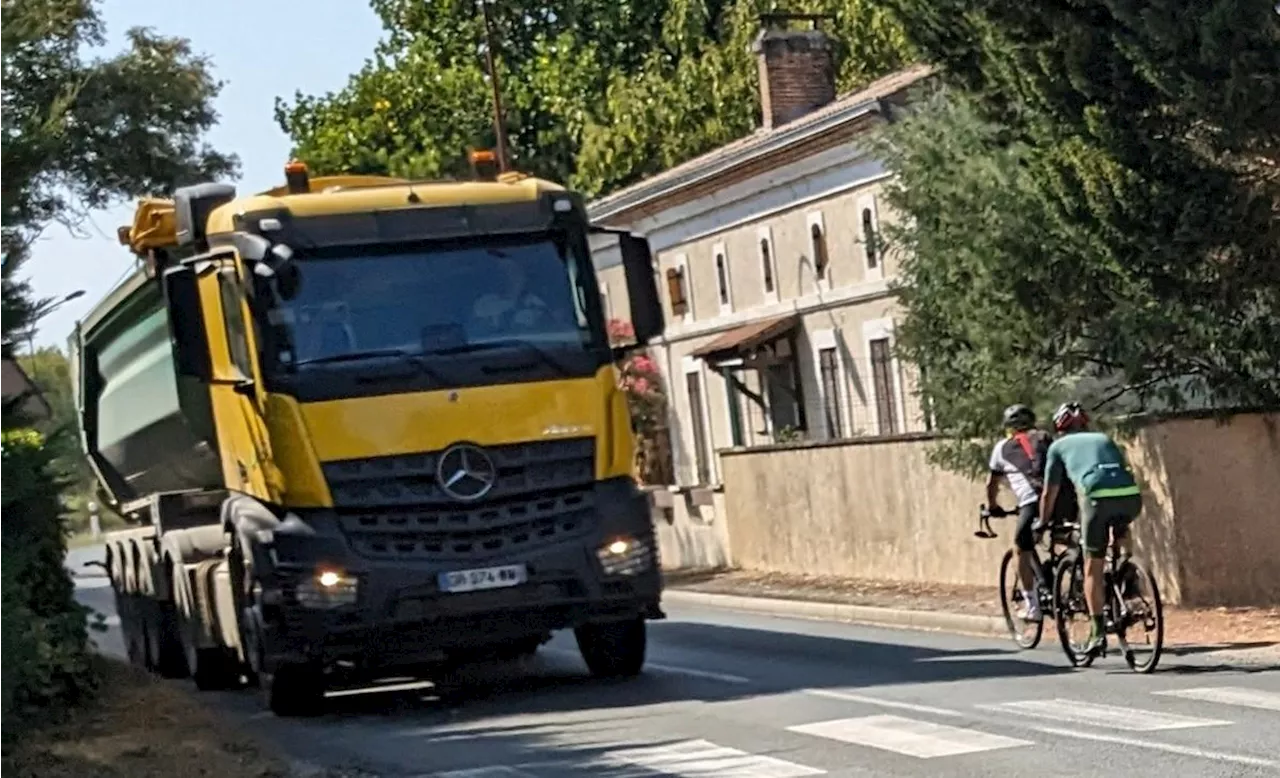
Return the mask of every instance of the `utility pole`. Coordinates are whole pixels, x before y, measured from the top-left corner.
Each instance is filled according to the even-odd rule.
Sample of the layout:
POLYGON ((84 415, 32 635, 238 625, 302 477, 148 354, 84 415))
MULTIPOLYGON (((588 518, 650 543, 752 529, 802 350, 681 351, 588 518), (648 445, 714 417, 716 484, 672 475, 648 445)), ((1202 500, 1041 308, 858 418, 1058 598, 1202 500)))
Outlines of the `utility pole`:
POLYGON ((496 140, 496 155, 500 172, 507 172, 508 168, 506 141, 506 132, 502 108, 500 83, 494 53, 494 35, 488 0, 479 0, 484 24, 486 63, 491 82, 492 94, 493 121, 496 140))

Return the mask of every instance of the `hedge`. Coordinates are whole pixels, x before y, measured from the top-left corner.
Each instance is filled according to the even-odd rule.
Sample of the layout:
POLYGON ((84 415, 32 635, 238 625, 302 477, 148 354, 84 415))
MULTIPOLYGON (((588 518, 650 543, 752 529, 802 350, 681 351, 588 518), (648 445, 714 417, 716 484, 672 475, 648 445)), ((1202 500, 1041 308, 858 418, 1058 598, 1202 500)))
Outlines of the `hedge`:
POLYGON ((64 527, 59 496, 61 486, 53 466, 53 455, 40 434, 30 428, 3 431, 2 502, 0 509, 0 571, 3 593, 1 638, 3 645, 3 728, 7 737, 28 724, 54 718, 92 694, 97 689, 98 679, 86 623, 86 610, 74 600, 74 585, 63 563, 66 551, 64 527))

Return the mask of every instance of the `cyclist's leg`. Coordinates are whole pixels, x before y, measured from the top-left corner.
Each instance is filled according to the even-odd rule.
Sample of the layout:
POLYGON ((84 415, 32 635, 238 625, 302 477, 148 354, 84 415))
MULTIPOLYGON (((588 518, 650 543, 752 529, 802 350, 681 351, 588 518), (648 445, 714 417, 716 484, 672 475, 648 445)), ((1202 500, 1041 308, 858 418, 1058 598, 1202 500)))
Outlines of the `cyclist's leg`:
POLYGON ((1085 600, 1092 622, 1090 638, 1085 651, 1095 651, 1105 645, 1104 612, 1104 560, 1109 538, 1105 500, 1094 501, 1085 496, 1079 496, 1079 504, 1085 585, 1085 600))
POLYGON ((1035 539, 1032 528, 1038 517, 1038 502, 1019 506, 1016 529, 1014 537, 1015 547, 1019 555, 1019 580, 1026 608, 1023 618, 1030 620, 1038 619, 1040 613, 1036 579, 1038 573, 1034 551, 1035 539))
MULTIPOLYGON (((1113 554, 1117 562, 1117 567, 1131 556, 1132 552, 1130 526, 1142 511, 1142 499, 1140 495, 1113 498, 1108 501, 1110 505, 1109 526, 1112 540, 1111 545, 1113 554)), ((1129 587, 1122 579, 1116 583, 1122 587, 1122 591, 1129 587)))

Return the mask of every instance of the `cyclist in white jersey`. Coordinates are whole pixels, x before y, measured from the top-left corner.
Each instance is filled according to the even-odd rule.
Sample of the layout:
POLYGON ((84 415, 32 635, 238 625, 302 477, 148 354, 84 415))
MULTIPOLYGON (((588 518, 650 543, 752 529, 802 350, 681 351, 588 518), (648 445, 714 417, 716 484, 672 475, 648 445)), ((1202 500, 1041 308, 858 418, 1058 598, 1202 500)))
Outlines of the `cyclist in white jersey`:
POLYGON ((1038 621, 1042 619, 1038 597, 1035 593, 1034 549, 1043 480, 1045 455, 1052 440, 1048 434, 1035 428, 1036 416, 1026 405, 1016 404, 1005 409, 1003 416, 1006 437, 995 444, 990 457, 987 487, 987 500, 989 505, 997 507, 1000 479, 1004 478, 1015 495, 1018 515, 1014 544, 1020 560, 1018 575, 1026 610, 1019 616, 1026 621, 1038 621))

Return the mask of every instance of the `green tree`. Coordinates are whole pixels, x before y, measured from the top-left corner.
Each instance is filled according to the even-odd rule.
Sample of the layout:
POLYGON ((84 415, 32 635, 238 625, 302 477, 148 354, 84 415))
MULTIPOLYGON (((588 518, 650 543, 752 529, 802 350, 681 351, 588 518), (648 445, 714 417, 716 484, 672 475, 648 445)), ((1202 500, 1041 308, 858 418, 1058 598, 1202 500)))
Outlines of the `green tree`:
MULTIPOLYGON (((491 1, 511 154, 518 169, 567 183, 591 195, 617 188, 749 133, 757 123, 756 67, 748 48, 759 26, 758 15, 774 6, 766 0, 647 0, 623 3, 588 0, 540 4, 491 1)), ((321 96, 296 95, 291 103, 277 100, 277 120, 295 142, 295 153, 320 171, 379 173, 417 177, 465 175, 467 148, 493 146, 490 95, 482 54, 483 26, 475 0, 424 3, 413 0, 376 0, 373 4, 389 32, 369 62, 341 91, 321 96)), ((832 12, 841 88, 853 88, 900 66, 910 59, 904 35, 889 13, 869 0, 814 0, 795 10, 832 12)))
POLYGON ((84 499, 93 492, 93 474, 81 452, 78 434, 78 423, 71 383, 70 365, 67 356, 58 349, 46 346, 31 354, 20 356, 18 361, 29 378, 39 389, 50 408, 51 416, 47 423, 47 446, 54 458, 52 466, 66 484, 71 498, 84 499))
POLYGON ((1187 4, 1122 0, 1030 5, 1002 0, 890 0, 915 46, 941 67, 951 92, 928 101, 916 117, 890 130, 884 148, 898 181, 889 199, 910 218, 890 236, 905 253, 903 350, 925 368, 924 388, 934 402, 942 429, 959 439, 994 430, 1002 404, 1084 390, 1096 401, 1123 399, 1128 407, 1177 406, 1193 400, 1268 406, 1280 404, 1280 87, 1280 17, 1269 0, 1187 4))
MULTIPOLYGON (((128 31, 129 48, 112 58, 86 60, 81 49, 104 42, 102 25, 91 0, 3 0, 0 48, 2 83, 0 162, 2 169, 3 336, 5 356, 10 354, 13 337, 32 329, 51 301, 34 300, 29 285, 17 275, 33 241, 51 222, 73 227, 88 211, 132 195, 167 192, 179 184, 235 173, 236 159, 211 150, 201 139, 217 118, 211 106, 219 88, 204 58, 194 55, 185 40, 161 37, 141 28, 128 31)), ((91 692, 96 685, 84 609, 73 600, 74 588, 62 564, 66 549, 61 491, 67 484, 57 457, 74 456, 30 429, 6 405, 3 421, 3 629, 4 648, 3 717, 6 734, 41 717, 53 716, 91 692)), ((55 414, 65 421, 70 413, 66 359, 47 351, 32 356, 29 366, 50 397, 55 414)))
MULTIPOLYGON (((750 133, 760 122, 758 70, 750 45, 760 30, 759 15, 776 10, 769 0, 739 0, 717 4, 698 0, 673 0, 666 16, 661 40, 637 72, 617 74, 610 84, 600 116, 586 128, 574 186, 591 193, 607 192, 674 166, 750 133)), ((833 38, 838 91, 850 91, 910 63, 914 56, 899 23, 882 4, 865 0, 817 0, 786 7, 792 13, 828 14, 832 18, 823 26, 833 38)))

